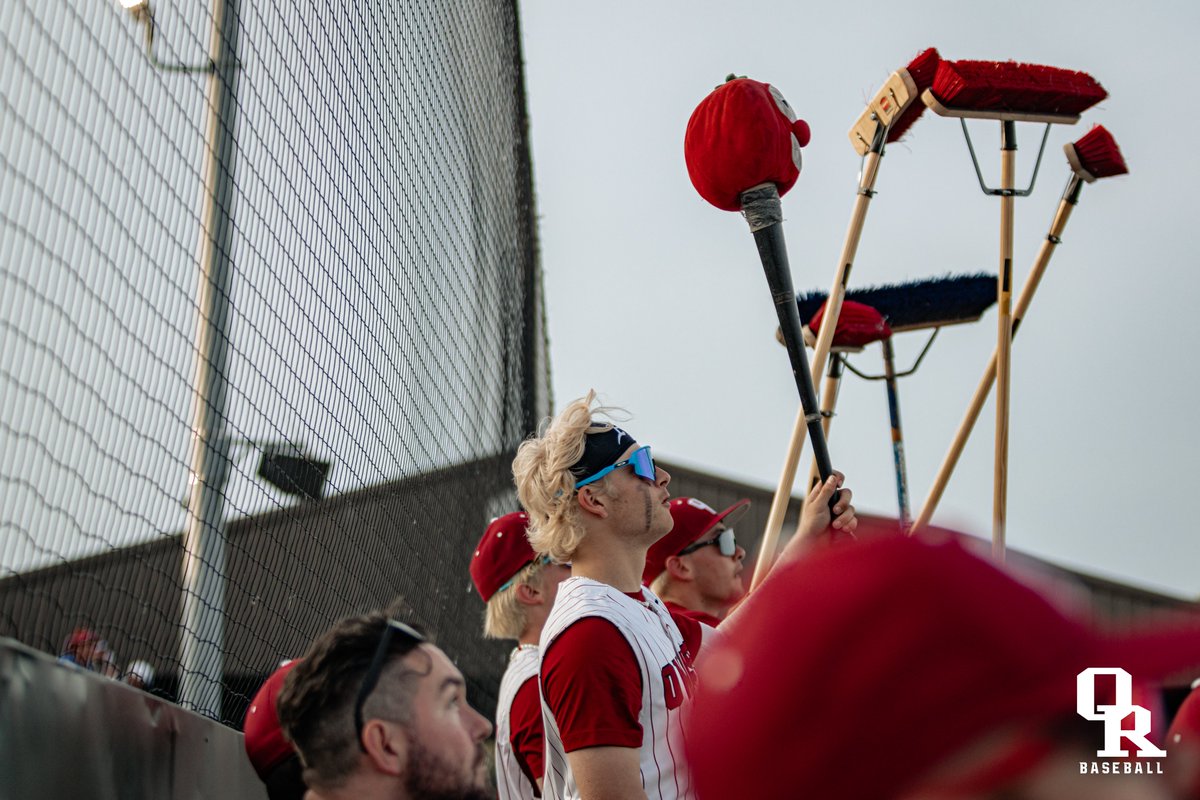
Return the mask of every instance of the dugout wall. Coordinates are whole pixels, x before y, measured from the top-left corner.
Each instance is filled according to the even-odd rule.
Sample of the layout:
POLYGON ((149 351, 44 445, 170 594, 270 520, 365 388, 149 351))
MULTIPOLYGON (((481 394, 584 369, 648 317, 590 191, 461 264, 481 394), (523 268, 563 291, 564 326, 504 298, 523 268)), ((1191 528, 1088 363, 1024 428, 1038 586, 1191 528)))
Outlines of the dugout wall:
POLYGON ((242 737, 239 733, 161 699, 87 672, 57 664, 53 658, 6 638, 0 642, 0 759, 0 798, 43 798, 53 800, 85 797, 91 800, 189 800, 193 798, 221 798, 225 800, 266 800, 267 793, 245 757, 242 737))

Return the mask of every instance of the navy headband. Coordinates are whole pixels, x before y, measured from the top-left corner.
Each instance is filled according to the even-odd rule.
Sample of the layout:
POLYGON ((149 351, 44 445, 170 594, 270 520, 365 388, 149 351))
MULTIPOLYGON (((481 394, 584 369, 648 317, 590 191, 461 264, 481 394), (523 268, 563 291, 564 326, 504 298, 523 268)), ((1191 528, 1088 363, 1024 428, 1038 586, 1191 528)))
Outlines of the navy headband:
POLYGON ((582 480, 617 462, 629 447, 636 444, 636 440, 622 429, 614 426, 604 431, 586 434, 584 455, 568 469, 577 480, 582 480))

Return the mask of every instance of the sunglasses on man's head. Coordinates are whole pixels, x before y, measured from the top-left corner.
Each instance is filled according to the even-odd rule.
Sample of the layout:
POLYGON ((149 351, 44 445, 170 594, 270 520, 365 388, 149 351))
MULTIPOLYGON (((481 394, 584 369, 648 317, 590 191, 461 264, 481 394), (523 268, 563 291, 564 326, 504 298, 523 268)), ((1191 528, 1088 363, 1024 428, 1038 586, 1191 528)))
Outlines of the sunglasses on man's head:
POLYGON ((584 479, 577 481, 575 489, 596 482, 617 469, 627 466, 631 466, 636 474, 640 477, 654 482, 657 478, 656 467, 650 453, 650 447, 646 445, 639 448, 632 453, 629 458, 613 464, 584 479))
POLYGON ((355 733, 361 750, 366 753, 361 737, 364 724, 363 719, 363 706, 377 684, 390 651, 393 638, 400 635, 403 645, 392 655, 403 656, 427 640, 423 635, 408 625, 393 619, 389 619, 381 635, 380 640, 368 669, 364 675, 354 708, 355 733))
POLYGON ((735 555, 737 546, 734 530, 731 528, 726 528, 716 536, 710 539, 693 543, 679 552, 679 555, 686 555, 708 546, 715 545, 717 546, 721 555, 729 557, 735 555))

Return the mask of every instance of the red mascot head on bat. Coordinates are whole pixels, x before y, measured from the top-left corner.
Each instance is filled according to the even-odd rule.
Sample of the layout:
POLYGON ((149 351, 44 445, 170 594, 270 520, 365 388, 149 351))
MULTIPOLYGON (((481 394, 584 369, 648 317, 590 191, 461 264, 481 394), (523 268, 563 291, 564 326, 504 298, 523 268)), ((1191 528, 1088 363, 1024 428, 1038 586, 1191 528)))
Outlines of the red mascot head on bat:
POLYGON ((692 183, 703 198, 722 210, 741 211, 740 193, 767 181, 776 184, 781 197, 796 183, 801 167, 800 149, 811 139, 809 125, 798 118, 779 90, 768 84, 745 78, 731 78, 707 96, 691 115, 685 136, 685 159, 692 183))

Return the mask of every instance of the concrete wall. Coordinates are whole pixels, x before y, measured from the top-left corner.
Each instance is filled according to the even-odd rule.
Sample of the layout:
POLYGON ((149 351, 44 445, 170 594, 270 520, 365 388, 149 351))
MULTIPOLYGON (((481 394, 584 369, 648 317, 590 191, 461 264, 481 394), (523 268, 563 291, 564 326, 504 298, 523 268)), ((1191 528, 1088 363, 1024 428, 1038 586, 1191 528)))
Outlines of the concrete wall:
POLYGON ((0 643, 0 800, 29 800, 35 798, 74 800, 266 800, 266 793, 245 756, 241 734, 225 725, 187 711, 174 704, 118 682, 76 668, 7 638, 0 643))

